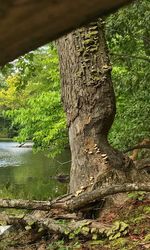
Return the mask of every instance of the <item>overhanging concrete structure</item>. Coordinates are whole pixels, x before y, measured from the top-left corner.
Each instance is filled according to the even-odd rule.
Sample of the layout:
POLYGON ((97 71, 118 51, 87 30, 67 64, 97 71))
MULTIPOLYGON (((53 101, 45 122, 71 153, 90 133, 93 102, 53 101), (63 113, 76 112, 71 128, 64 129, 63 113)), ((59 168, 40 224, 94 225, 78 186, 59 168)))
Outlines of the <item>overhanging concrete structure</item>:
POLYGON ((2 66, 8 62, 11 61, 19 56, 24 54, 55 39, 72 30, 104 14, 109 13, 127 3, 132 2, 131 0, 0 0, 0 65, 2 66))

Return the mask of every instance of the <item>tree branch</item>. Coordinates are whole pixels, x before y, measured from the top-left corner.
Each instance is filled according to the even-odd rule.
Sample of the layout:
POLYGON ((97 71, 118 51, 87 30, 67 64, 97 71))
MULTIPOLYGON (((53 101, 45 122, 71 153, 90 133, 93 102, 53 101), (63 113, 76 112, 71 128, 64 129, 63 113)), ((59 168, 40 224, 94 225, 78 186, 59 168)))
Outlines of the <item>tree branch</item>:
POLYGON ((150 149, 150 144, 147 144, 143 145, 136 145, 127 149, 122 152, 125 153, 126 153, 135 149, 145 149, 143 148, 147 149, 150 149))
POLYGON ((116 185, 109 187, 100 188, 90 192, 80 194, 79 196, 69 195, 63 198, 56 199, 56 200, 51 202, 49 201, 38 201, 20 200, 0 199, 0 207, 3 208, 15 208, 20 209, 37 210, 41 210, 48 211, 52 209, 59 209, 62 214, 62 210, 74 212, 73 211, 79 210, 95 202, 102 201, 100 200, 110 195, 113 195, 119 193, 123 193, 133 191, 143 191, 150 192, 150 183, 144 184, 131 183, 127 183, 123 185, 116 185))
POLYGON ((68 210, 72 211, 79 210, 83 208, 91 203, 93 203, 97 201, 101 201, 101 199, 106 197, 110 195, 113 195, 118 193, 122 193, 134 191, 143 191, 150 192, 150 183, 144 184, 131 183, 127 183, 123 185, 117 185, 110 187, 106 187, 94 190, 94 191, 86 193, 84 193, 79 196, 74 198, 70 201, 69 202, 67 208, 68 206, 68 210))
POLYGON ((150 172, 150 158, 143 158, 145 159, 137 160, 135 163, 137 168, 140 169, 145 169, 149 174, 150 172))
POLYGON ((145 57, 147 56, 143 57, 145 56, 139 56, 131 55, 125 54, 127 55, 124 54, 110 53, 110 55, 120 58, 125 59, 123 58, 128 58, 142 60, 150 62, 150 57, 145 57))
POLYGON ((34 210, 38 210, 49 211, 51 206, 51 202, 49 201, 38 201, 34 200, 30 201, 31 200, 11 199, 0 199, 0 207, 3 208, 12 208, 21 209, 34 210))

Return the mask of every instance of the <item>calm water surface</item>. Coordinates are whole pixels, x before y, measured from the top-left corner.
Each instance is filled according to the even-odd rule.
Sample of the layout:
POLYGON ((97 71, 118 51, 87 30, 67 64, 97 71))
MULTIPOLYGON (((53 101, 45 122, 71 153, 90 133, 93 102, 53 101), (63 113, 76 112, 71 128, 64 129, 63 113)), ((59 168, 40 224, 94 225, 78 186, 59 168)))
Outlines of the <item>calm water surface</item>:
POLYGON ((66 150, 60 155, 54 159, 50 159, 43 154, 45 153, 38 153, 34 154, 31 148, 27 148, 23 147, 19 148, 18 143, 12 142, 0 142, 0 198, 4 197, 7 198, 12 198, 35 199, 46 199, 53 198, 65 193, 67 189, 67 185, 59 182, 50 176, 56 176, 60 174, 68 174, 70 167, 70 163, 60 164, 66 162, 70 159, 70 153, 66 150))

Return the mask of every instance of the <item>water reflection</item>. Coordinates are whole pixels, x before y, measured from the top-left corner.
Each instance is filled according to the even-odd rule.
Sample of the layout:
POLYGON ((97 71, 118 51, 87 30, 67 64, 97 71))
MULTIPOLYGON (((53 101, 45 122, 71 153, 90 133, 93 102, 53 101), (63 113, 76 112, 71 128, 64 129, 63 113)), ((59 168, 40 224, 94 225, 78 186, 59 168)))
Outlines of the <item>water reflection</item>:
POLYGON ((70 163, 62 164, 58 162, 67 162, 70 158, 70 154, 67 150, 56 158, 54 159, 49 159, 42 153, 34 154, 31 148, 24 148, 26 147, 19 148, 17 143, 13 142, 0 142, 0 197, 11 198, 37 199, 46 199, 53 198, 62 194, 66 192, 67 185, 63 183, 59 183, 56 179, 50 178, 50 176, 55 176, 59 174, 69 174, 70 163))
MULTIPOLYGON (((29 151, 30 152, 31 152, 31 148, 19 148, 17 143, 9 142, 0 142, 0 167, 17 166, 19 166, 25 163, 26 161, 26 154, 28 157, 29 151)), ((28 158, 27 156, 27 160, 28 158)))

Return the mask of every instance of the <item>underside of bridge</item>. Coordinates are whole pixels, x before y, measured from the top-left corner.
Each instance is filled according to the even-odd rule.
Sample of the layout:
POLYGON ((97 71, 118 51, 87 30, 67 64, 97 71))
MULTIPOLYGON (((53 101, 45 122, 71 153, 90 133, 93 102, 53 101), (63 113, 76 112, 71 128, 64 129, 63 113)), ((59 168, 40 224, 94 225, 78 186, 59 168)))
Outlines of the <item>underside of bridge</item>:
POLYGON ((66 0, 21 0, 0 0, 0 65, 3 66, 8 62, 13 60, 19 56, 24 54, 55 39, 80 26, 85 24, 90 21, 102 15, 107 14, 112 12, 118 8, 132 1, 130 0, 94 0, 90 1, 84 0, 78 0, 74 1, 66 0))

